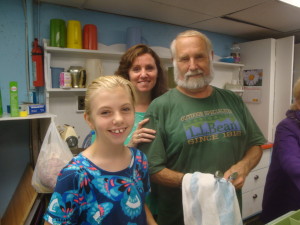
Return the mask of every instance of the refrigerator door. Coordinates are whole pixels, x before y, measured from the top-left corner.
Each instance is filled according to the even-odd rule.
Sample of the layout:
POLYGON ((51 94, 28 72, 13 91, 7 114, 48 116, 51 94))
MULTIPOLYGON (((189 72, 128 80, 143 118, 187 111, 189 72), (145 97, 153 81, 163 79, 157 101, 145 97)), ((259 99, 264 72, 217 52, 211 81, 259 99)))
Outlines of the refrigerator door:
MULTIPOLYGON (((277 39, 266 39, 242 43, 240 44, 241 50, 241 62, 245 65, 243 69, 246 70, 262 70, 262 81, 261 86, 257 86, 260 100, 256 103, 246 103, 248 108, 268 141, 274 141, 274 135, 275 129, 279 121, 285 118, 285 113, 288 109, 290 105, 292 97, 293 64, 294 44, 294 37, 287 37, 289 38, 277 39)), ((244 94, 244 99, 248 93, 245 87, 244 94)))

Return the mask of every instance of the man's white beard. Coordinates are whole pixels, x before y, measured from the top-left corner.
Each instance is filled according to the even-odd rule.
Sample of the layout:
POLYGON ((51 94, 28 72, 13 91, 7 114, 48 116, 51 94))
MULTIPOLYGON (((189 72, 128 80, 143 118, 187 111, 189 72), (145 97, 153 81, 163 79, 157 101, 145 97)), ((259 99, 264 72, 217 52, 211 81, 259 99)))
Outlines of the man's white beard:
POLYGON ((210 84, 214 77, 214 70, 212 61, 210 61, 210 73, 209 75, 203 74, 205 73, 201 70, 200 69, 195 71, 189 71, 184 75, 184 79, 183 80, 179 79, 180 75, 180 73, 178 69, 176 61, 174 59, 173 63, 174 69, 174 80, 176 84, 180 87, 187 89, 197 89, 202 88, 210 84), (194 78, 189 78, 189 76, 196 75, 196 74, 200 74, 203 76, 194 78))

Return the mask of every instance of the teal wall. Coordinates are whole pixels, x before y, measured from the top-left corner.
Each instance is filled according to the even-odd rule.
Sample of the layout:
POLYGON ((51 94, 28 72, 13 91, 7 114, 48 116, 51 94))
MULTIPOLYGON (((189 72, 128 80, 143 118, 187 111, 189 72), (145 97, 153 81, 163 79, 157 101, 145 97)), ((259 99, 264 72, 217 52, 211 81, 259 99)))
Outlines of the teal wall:
MULTIPOLYGON (((89 24, 95 24, 98 28, 98 32, 99 42, 108 45, 120 43, 125 43, 125 36, 127 27, 136 26, 142 27, 144 37, 150 46, 157 46, 168 47, 172 39, 180 32, 189 28, 145 20, 92 11, 60 6, 49 4, 32 5, 33 0, 0 0, 0 86, 2 94, 4 111, 9 103, 9 81, 17 81, 19 84, 19 103, 30 100, 30 91, 36 91, 40 93, 44 90, 32 90, 31 67, 31 61, 30 57, 31 45, 34 37, 37 37, 40 41, 44 38, 49 39, 50 28, 49 27, 50 19, 54 18, 58 18, 66 20, 79 20, 82 25, 89 24)), ((1 182, 0 191, 0 218, 2 216, 29 159, 29 144, 30 137, 29 130, 30 126, 28 121, 0 121, 0 178, 1 182)), ((233 42, 244 41, 227 35, 225 35, 209 32, 204 32, 213 42, 215 53, 220 56, 228 56, 230 47, 233 42)))
MULTIPOLYGON (((178 33, 190 28, 185 27, 156 22, 148 20, 139 19, 94 11, 88 10, 84 10, 49 4, 42 4, 40 8, 40 38, 49 38, 50 34, 50 19, 55 18, 63 19, 67 22, 69 20, 80 20, 82 27, 86 24, 93 24, 97 25, 98 31, 98 42, 109 45, 120 43, 125 43, 126 35, 126 30, 128 27, 137 26, 142 27, 142 32, 147 44, 151 46, 160 46, 169 48, 170 43, 178 33)), ((211 40, 214 46, 215 54, 222 56, 227 56, 231 46, 234 41, 238 42, 243 40, 226 35, 203 31, 211 40)))
POLYGON ((9 103, 9 81, 17 81, 19 85, 19 97, 20 101, 25 101, 27 98, 27 83, 26 79, 27 75, 26 48, 26 31, 25 8, 24 8, 21 0, 12 0, 8 1, 0 0, 0 66, 1 70, 0 75, 0 84, 3 101, 3 106, 6 112, 6 107, 9 103))
MULTIPOLYGON (((21 0, 12 0, 8 1, 0 0, 0 74, 0 84, 3 100, 3 106, 6 112, 6 105, 9 104, 9 81, 17 81, 19 84, 19 99, 24 102, 27 98, 27 88, 26 73, 27 69, 26 56, 26 31, 25 8, 21 0)), ((1 201, 0 208, 0 217, 2 217, 7 205, 10 200, 29 160, 29 121, 0 121, 0 178, 1 182, 0 189, 0 197, 1 201)))

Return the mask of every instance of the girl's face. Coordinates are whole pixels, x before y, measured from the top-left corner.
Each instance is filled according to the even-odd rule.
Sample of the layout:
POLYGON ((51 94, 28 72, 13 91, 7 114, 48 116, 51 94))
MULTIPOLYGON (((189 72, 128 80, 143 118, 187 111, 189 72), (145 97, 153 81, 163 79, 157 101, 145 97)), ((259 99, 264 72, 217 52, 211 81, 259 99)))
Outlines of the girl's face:
POLYGON ((154 59, 150 54, 147 53, 137 57, 133 62, 132 66, 129 70, 129 78, 132 83, 135 87, 137 92, 150 92, 155 85, 156 83, 158 70, 154 59))
POLYGON ((132 101, 132 97, 128 90, 122 87, 118 87, 113 89, 107 89, 105 88, 99 89, 97 93, 95 93, 90 102, 91 106, 91 111, 90 115, 85 115, 85 118, 91 128, 95 130, 97 135, 97 139, 103 143, 114 144, 123 144, 125 140, 129 134, 133 126, 134 120, 134 107, 132 101))

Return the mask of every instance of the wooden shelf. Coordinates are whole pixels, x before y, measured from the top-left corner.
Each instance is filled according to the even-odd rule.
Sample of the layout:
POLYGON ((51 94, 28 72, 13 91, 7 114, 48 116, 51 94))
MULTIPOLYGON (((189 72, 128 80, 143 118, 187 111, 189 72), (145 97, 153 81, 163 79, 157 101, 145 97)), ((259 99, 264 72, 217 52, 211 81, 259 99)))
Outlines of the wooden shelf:
POLYGON ((215 62, 214 60, 213 65, 215 66, 219 66, 234 67, 244 67, 244 64, 233 63, 219 62, 215 62))
POLYGON ((50 88, 46 90, 48 91, 46 92, 86 92, 87 89, 85 88, 70 88, 66 89, 62 88, 50 88))
MULTIPOLYGON (((116 50, 118 51, 112 50, 107 50, 109 51, 103 50, 96 50, 78 49, 68 48, 54 47, 48 46, 48 41, 44 39, 44 50, 52 54, 68 55, 72 54, 73 57, 77 55, 80 55, 81 57, 92 58, 96 56, 103 59, 119 59, 124 53, 124 51, 122 51, 116 50)), ((172 58, 171 57, 163 55, 164 56, 160 55, 161 60, 169 60, 172 58)))
POLYGON ((4 116, 0 118, 0 121, 18 120, 25 120, 36 119, 51 118, 56 116, 53 114, 45 113, 41 113, 39 114, 35 114, 29 115, 25 117, 12 117, 8 114, 2 115, 4 116))
POLYGON ((29 213, 36 199, 38 194, 35 190, 31 184, 32 174, 33 176, 33 170, 31 166, 28 166, 25 171, 9 204, 7 208, 1 221, 1 224, 5 225, 20 224, 24 224, 29 213))
MULTIPOLYGON (((76 57, 76 55, 80 55, 80 57, 88 58, 92 58, 97 57, 103 59, 112 59, 110 60, 120 59, 123 54, 124 54, 125 50, 125 48, 121 47, 124 45, 109 46, 101 45, 100 50, 94 50, 80 49, 66 48, 56 47, 52 47, 48 45, 49 41, 45 39, 43 40, 44 44, 44 50, 48 52, 49 53, 56 55, 68 55, 72 54, 72 57, 76 57)), ((161 60, 171 62, 171 55, 168 53, 166 53, 166 48, 157 47, 153 47, 153 50, 156 50, 161 60), (164 49, 163 53, 158 52, 160 49, 164 49)))
MULTIPOLYGON (((48 46, 48 40, 44 40, 44 48, 48 53, 57 54, 65 54, 80 55, 81 57, 85 56, 83 57, 89 58, 97 56, 101 58, 110 59, 116 59, 121 58, 121 57, 124 53, 124 51, 112 51, 94 50, 80 49, 66 48, 54 47, 48 46)), ((219 62, 213 61, 214 66, 219 66, 238 67, 242 67, 245 65, 243 64, 233 63, 219 62)), ((161 60, 166 61, 166 60, 171 62, 171 55, 167 56, 167 54, 160 55, 158 51, 158 55, 159 55, 161 60)), ((157 46, 152 48, 156 50, 157 46)))
POLYGON ((72 53, 73 57, 77 55, 83 56, 87 58, 92 58, 96 56, 103 58, 107 58, 114 59, 121 58, 121 57, 123 54, 123 52, 107 52, 96 50, 75 49, 70 48, 66 48, 50 47, 46 45, 44 48, 48 53, 64 55, 63 54, 71 55, 72 53))

